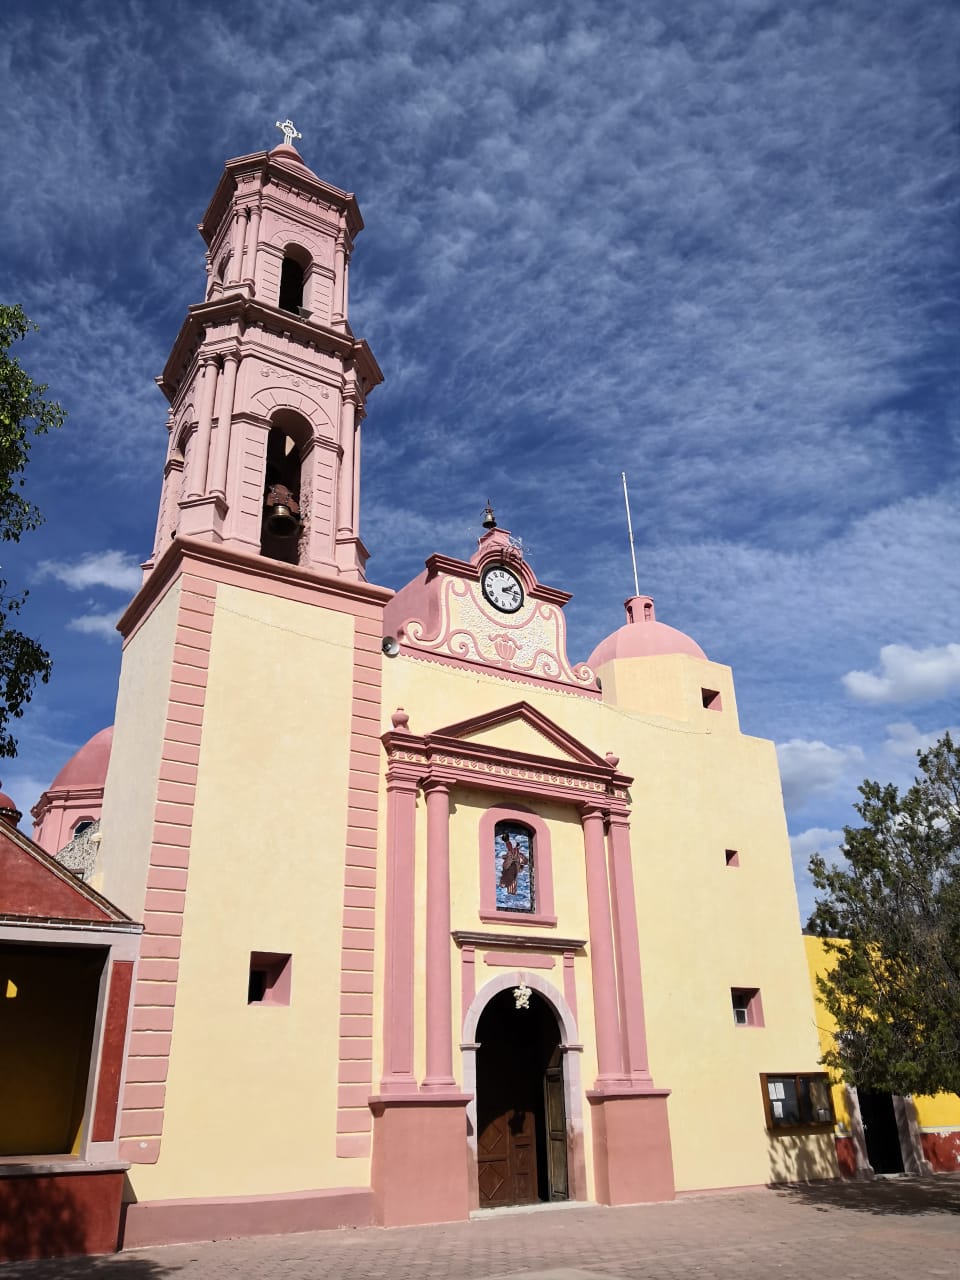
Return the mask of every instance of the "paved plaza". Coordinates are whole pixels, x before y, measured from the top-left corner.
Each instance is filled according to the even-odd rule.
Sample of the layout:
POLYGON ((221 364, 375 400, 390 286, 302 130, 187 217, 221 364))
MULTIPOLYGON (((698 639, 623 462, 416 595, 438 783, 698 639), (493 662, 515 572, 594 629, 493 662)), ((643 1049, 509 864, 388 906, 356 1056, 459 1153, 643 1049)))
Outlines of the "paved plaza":
POLYGON ((274 1280, 550 1280, 812 1280, 924 1280, 928 1277, 960 1278, 960 1173, 924 1179, 882 1179, 866 1184, 837 1184, 697 1196, 666 1204, 621 1208, 546 1206, 531 1210, 486 1214, 467 1223, 391 1230, 366 1229, 265 1237, 142 1250, 109 1258, 58 1260, 0 1265, 0 1280, 274 1280))

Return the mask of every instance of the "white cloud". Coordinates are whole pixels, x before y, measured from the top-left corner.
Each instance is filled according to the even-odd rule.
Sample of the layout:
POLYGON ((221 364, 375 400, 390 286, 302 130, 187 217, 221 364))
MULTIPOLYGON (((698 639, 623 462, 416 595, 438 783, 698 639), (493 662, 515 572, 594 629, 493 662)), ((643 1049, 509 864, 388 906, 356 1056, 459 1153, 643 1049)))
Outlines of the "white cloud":
POLYGON ((873 704, 935 701, 960 688, 960 644, 949 644, 919 649, 907 645, 891 644, 883 646, 880 651, 880 674, 856 670, 846 673, 842 679, 847 692, 858 701, 873 704))
POLYGON ((98 636, 108 641, 119 640, 119 634, 117 630, 117 615, 111 614, 84 614, 71 619, 67 624, 68 629, 87 634, 98 636))
POLYGON ((921 730, 911 722, 898 722, 886 725, 887 738, 884 744, 885 750, 894 757, 915 760, 918 751, 926 751, 949 731, 954 741, 960 741, 960 726, 950 726, 928 731, 921 730))
POLYGON ((41 561, 37 567, 38 578, 52 577, 62 582, 71 590, 81 590, 99 586, 131 594, 139 588, 143 575, 138 562, 124 552, 116 550, 108 550, 100 552, 89 552, 72 562, 49 560, 41 561))
POLYGON ((821 853, 828 865, 837 865, 843 861, 839 850, 844 836, 841 830, 819 827, 812 827, 789 837, 801 919, 805 923, 813 909, 815 891, 808 869, 810 857, 815 853, 821 853))
POLYGON ((823 742, 793 739, 784 743, 777 743, 777 750, 785 805, 788 809, 801 807, 813 796, 833 791, 846 776, 853 765, 863 761, 864 753, 859 746, 832 747, 823 742))

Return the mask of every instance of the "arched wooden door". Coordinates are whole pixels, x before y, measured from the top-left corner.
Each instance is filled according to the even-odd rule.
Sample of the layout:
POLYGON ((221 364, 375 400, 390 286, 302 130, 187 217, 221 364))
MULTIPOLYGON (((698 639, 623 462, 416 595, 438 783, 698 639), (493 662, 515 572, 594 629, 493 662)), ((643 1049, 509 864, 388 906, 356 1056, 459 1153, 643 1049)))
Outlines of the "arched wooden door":
POLYGON ((568 1199, 566 1124, 560 1032, 554 1012, 542 997, 531 992, 528 1008, 518 1008, 513 994, 509 989, 491 999, 478 1024, 477 1089, 477 1148, 480 1208, 568 1199))

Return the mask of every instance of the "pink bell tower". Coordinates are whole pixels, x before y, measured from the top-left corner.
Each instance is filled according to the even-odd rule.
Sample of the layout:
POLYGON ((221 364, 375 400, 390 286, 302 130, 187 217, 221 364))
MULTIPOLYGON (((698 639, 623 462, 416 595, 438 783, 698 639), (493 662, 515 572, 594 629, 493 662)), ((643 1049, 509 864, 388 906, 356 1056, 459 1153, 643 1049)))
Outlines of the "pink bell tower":
POLYGON ((366 397, 383 377, 368 344, 354 337, 348 321, 348 272, 353 243, 363 224, 355 196, 326 183, 306 167, 291 140, 299 135, 289 120, 279 124, 285 140, 272 150, 230 160, 199 228, 207 247, 206 300, 191 306, 158 383, 170 403, 169 438, 156 538, 147 574, 174 538, 203 540, 361 582, 368 553, 359 537, 359 444, 366 397))

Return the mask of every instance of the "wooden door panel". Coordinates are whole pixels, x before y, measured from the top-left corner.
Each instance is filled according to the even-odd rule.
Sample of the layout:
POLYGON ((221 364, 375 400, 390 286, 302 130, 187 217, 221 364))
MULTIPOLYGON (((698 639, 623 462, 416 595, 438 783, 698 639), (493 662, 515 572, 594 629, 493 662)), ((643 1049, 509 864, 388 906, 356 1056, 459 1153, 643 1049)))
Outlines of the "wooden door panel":
POLYGON ((566 1200, 569 1196, 567 1161, 566 1125, 562 1066, 551 1066, 546 1070, 544 1080, 544 1106, 545 1110, 548 1184, 550 1200, 566 1200))

